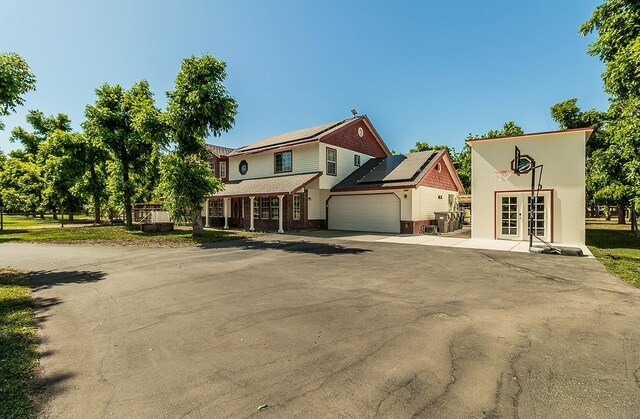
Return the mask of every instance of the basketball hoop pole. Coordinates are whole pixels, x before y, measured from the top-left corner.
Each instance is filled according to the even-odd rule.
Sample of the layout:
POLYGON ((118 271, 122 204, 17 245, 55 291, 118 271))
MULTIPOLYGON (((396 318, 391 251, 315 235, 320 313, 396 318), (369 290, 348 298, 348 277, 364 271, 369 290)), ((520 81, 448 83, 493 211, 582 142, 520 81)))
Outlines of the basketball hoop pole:
POLYGON ((529 248, 531 249, 533 245, 533 228, 534 218, 535 192, 536 187, 535 183, 536 175, 536 165, 535 161, 533 161, 531 173, 531 195, 529 207, 529 212, 528 216, 529 220, 529 248))

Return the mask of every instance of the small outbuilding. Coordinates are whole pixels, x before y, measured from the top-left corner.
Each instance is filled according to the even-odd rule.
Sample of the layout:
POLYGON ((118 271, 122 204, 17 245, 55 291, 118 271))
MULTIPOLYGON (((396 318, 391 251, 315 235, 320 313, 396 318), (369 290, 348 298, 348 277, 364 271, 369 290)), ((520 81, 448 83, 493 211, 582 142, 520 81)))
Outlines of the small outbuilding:
POLYGON ((544 132, 497 138, 468 140, 467 144, 471 147, 472 169, 472 239, 513 240, 519 241, 528 240, 530 225, 533 221, 533 233, 542 240, 554 243, 585 244, 585 146, 592 132, 592 127, 558 131, 544 132), (535 170, 533 202, 532 206, 532 179, 534 166, 535 170), (520 151, 519 161, 515 161, 515 147, 520 151), (516 166, 522 170, 520 174, 515 173, 516 166))

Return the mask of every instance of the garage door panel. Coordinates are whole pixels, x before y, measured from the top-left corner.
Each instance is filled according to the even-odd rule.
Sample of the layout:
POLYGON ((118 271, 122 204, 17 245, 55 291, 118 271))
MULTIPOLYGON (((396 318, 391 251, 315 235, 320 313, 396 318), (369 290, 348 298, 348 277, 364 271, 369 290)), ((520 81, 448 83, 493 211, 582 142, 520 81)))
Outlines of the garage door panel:
POLYGON ((375 195, 352 195, 344 196, 334 195, 329 200, 329 210, 328 225, 329 229, 342 230, 381 232, 396 233, 400 233, 400 201, 395 194, 379 194, 375 195))

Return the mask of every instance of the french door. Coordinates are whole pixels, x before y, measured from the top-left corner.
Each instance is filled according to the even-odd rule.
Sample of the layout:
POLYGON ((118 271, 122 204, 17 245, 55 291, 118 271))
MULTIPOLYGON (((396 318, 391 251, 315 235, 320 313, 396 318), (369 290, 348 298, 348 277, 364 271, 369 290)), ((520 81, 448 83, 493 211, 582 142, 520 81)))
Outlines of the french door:
POLYGON ((529 233, 529 228, 532 221, 533 223, 533 231, 535 235, 546 241, 550 241, 551 226, 550 225, 550 207, 551 195, 550 191, 541 191, 538 195, 533 197, 534 205, 531 207, 532 198, 529 192, 502 192, 496 194, 496 236, 498 239, 515 240, 527 240, 529 233), (530 219, 529 215, 531 208, 533 217, 530 219))
POLYGON ((501 239, 516 240, 523 240, 522 229, 522 219, 523 215, 522 200, 520 195, 501 195, 497 197, 498 201, 498 209, 497 238, 501 239))

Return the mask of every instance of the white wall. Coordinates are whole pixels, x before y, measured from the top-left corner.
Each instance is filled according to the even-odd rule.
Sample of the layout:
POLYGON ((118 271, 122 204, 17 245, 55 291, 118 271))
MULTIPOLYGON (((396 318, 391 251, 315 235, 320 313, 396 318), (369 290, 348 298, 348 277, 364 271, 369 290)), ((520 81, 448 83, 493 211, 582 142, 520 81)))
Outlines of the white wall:
POLYGON ((261 153, 236 156, 230 157, 228 171, 230 181, 275 176, 289 175, 299 173, 306 173, 319 171, 319 147, 317 143, 309 144, 291 148, 292 154, 292 172, 278 173, 274 173, 274 154, 283 151, 290 150, 286 149, 275 151, 269 151, 261 153), (248 171, 246 175, 239 174, 239 164, 242 160, 246 160, 248 164, 248 171))
POLYGON ((308 213, 308 219, 313 220, 322 220, 326 219, 326 202, 329 196, 330 191, 325 189, 317 189, 317 184, 315 188, 308 188, 308 197, 310 198, 307 203, 308 213))
POLYGON ((458 193, 457 191, 446 190, 423 186, 419 186, 413 193, 413 208, 411 220, 435 220, 435 211, 449 211, 450 207, 448 197, 451 194, 457 197, 458 193))
POLYGON ((498 181, 494 171, 510 169, 510 163, 514 156, 514 146, 518 145, 523 155, 529 155, 534 158, 537 164, 543 164, 544 168, 541 182, 543 189, 553 189, 554 217, 554 241, 560 243, 585 243, 585 145, 588 132, 582 131, 569 131, 512 138, 471 142, 472 150, 472 238, 494 239, 494 191, 529 190, 531 186, 531 174, 513 175, 505 182, 498 181))
POLYGON ((355 171, 358 167, 354 165, 354 155, 360 155, 361 157, 360 161, 362 165, 371 158, 371 156, 355 152, 351 150, 335 146, 322 143, 319 143, 318 168, 324 173, 320 178, 320 189, 330 189, 346 177, 355 171), (327 147, 332 148, 337 150, 337 176, 332 176, 326 175, 326 151, 327 147))

